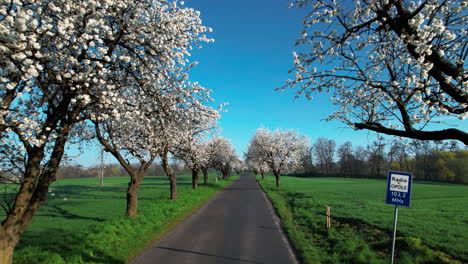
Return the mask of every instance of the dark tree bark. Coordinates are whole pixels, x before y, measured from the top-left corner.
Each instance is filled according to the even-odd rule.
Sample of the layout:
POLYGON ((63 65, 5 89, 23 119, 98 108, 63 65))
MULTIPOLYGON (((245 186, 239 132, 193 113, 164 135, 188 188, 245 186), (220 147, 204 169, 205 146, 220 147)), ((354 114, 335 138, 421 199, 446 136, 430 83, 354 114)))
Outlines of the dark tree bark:
POLYGON ((274 172, 273 170, 276 182, 276 187, 279 187, 280 185, 280 172, 275 170, 274 172))
POLYGON ((221 168, 222 178, 223 179, 229 179, 231 175, 231 171, 232 169, 230 165, 228 164, 226 165, 225 165, 221 168))
POLYGON ((160 156, 162 160, 162 166, 164 171, 170 182, 170 199, 173 200, 177 200, 178 197, 177 192, 176 176, 172 169, 170 167, 168 161, 169 163, 168 156, 168 151, 165 151, 160 154, 160 156))
POLYGON ((131 217, 137 217, 138 209, 138 193, 143 175, 134 175, 137 177, 131 177, 131 181, 128 184, 127 195, 127 199, 126 216, 131 217))
POLYGON ((193 189, 197 189, 198 185, 199 175, 199 169, 197 168, 192 168, 192 185, 193 189))
POLYGON ((176 178, 175 174, 170 175, 172 176, 168 176, 170 181, 170 199, 173 200, 177 200, 178 198, 177 187, 176 178))
POLYGON ((208 173, 208 169, 207 168, 203 168, 202 170, 204 177, 204 185, 208 185, 209 181, 208 173))

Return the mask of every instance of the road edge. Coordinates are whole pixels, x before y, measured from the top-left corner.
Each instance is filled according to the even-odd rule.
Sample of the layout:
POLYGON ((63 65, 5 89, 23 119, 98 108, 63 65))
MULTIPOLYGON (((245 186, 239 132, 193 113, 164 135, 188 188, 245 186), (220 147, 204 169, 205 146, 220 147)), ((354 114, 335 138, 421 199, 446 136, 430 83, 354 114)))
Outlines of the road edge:
POLYGON ((271 200, 268 198, 267 194, 257 179, 256 178, 256 182, 262 192, 262 195, 266 202, 268 207, 268 210, 272 216, 274 220, 274 222, 280 232, 283 242, 286 246, 290 255, 291 259, 292 259, 294 264, 300 264, 300 262, 297 256, 289 238, 286 233, 282 227, 281 223, 281 219, 278 215, 272 204, 271 200))

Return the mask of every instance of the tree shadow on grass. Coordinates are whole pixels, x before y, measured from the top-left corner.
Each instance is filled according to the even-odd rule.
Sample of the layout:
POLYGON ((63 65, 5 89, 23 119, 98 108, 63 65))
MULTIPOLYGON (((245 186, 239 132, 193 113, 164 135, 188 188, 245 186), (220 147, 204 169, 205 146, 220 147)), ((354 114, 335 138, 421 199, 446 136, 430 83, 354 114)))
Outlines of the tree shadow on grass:
MULTIPOLYGON (((126 200, 125 194, 126 196, 127 186, 106 186, 102 187, 98 186, 93 186, 79 185, 67 186, 57 186, 52 189, 52 193, 56 196, 49 197, 51 200, 64 197, 68 198, 77 199, 119 199, 126 200)), ((140 187, 146 191, 170 189, 168 184, 151 183, 153 184, 145 184, 140 187)))
MULTIPOLYGON (((164 183, 153 183, 143 182, 141 186, 144 188, 144 187, 151 186, 157 186, 161 188, 152 188, 155 189, 162 189, 169 188, 169 181, 168 181, 164 183)), ((191 182, 177 182, 177 186, 184 186, 191 185, 191 182)))
POLYGON ((24 264, 44 263, 52 259, 62 259, 62 263, 95 263, 122 264, 126 262, 109 255, 108 255, 87 242, 83 233, 72 233, 59 228, 53 228, 43 232, 37 232, 25 233, 22 238, 16 249, 13 263, 24 264))
POLYGON ((204 184, 199 184, 199 187, 201 187, 217 190, 221 190, 225 188, 225 187, 215 184, 210 183, 206 185, 204 184))
POLYGON ((89 217, 71 213, 71 212, 63 208, 62 208, 58 205, 54 205, 52 206, 47 206, 49 210, 53 210, 56 214, 51 213, 49 214, 37 214, 37 216, 52 217, 56 217, 70 219, 75 219, 90 220, 98 222, 102 222, 107 220, 106 219, 95 217, 89 217))
POLYGON ((61 186, 56 186, 52 187, 51 193, 53 193, 57 196, 58 195, 62 195, 68 197, 72 197, 83 198, 90 197, 107 198, 110 196, 115 196, 116 193, 122 193, 126 191, 126 186, 106 186, 102 187, 98 186, 76 185, 63 185, 61 186))
MULTIPOLYGON (((108 186, 86 185, 61 185, 52 187, 52 193, 58 194, 62 194, 68 197, 85 198, 117 198, 115 194, 118 193, 125 193, 127 189, 127 184, 122 184, 114 186, 108 186)), ((147 190, 150 189, 158 190, 165 189, 169 189, 169 181, 166 179, 154 179, 150 178, 143 181, 141 187, 147 190)), ((177 182, 177 185, 181 187, 184 186, 191 186, 191 182, 187 181, 182 182, 177 182)), ((121 197, 119 196, 118 198, 123 198, 121 197)))

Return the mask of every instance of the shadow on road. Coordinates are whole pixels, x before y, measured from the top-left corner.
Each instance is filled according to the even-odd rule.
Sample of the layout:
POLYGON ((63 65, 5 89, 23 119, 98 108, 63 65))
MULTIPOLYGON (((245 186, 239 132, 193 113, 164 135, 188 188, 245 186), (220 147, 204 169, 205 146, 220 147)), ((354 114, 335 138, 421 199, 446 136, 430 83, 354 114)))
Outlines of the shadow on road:
POLYGON ((235 191, 239 190, 244 191, 258 191, 258 188, 252 187, 253 188, 249 187, 238 188, 236 187, 229 187, 223 190, 226 191, 235 191))
POLYGON ((279 229, 275 226, 265 226, 261 225, 263 226, 259 226, 259 228, 264 229, 278 231, 279 229))
POLYGON ((208 256, 213 257, 225 259, 234 261, 238 261, 248 263, 263 264, 265 263, 248 260, 235 258, 220 256, 212 254, 199 252, 194 251, 186 250, 172 248, 162 247, 160 246, 156 248, 158 248, 173 251, 184 253, 188 253, 200 255, 204 256, 208 256))

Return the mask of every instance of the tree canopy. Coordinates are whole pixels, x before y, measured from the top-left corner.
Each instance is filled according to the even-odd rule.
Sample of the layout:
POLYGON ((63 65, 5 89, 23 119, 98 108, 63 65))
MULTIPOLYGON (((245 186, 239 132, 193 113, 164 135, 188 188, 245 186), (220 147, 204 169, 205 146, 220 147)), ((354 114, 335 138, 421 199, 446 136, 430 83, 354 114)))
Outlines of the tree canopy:
POLYGON ((426 130, 428 123, 438 122, 442 119, 453 117, 463 120, 468 116, 468 75, 466 58, 468 54, 467 13, 467 5, 459 1, 435 0, 416 1, 408 0, 358 0, 353 2, 330 0, 294 0, 290 6, 309 8, 313 11, 305 18, 302 36, 296 41, 301 50, 294 54, 294 78, 287 81, 285 86, 281 88, 298 87, 296 98, 302 94, 309 99, 313 98, 314 93, 325 91, 332 93, 330 98, 339 108, 328 118, 340 120, 356 129, 366 129, 386 134, 425 140, 457 139, 468 145, 468 133, 453 127, 439 130, 426 130))

